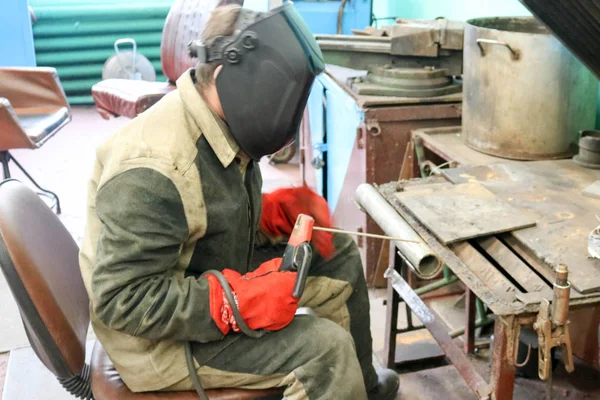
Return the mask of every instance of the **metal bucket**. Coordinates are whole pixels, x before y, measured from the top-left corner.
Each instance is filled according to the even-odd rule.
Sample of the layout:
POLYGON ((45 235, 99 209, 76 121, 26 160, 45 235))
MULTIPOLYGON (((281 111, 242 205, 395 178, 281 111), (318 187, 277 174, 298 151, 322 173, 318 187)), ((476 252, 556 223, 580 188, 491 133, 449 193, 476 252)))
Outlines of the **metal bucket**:
POLYGON ((575 153, 579 130, 594 128, 598 82, 596 78, 542 25, 533 17, 475 18, 468 21, 465 28, 464 67, 463 138, 468 146, 485 153, 505 158, 525 160, 547 159, 568 157, 575 153))

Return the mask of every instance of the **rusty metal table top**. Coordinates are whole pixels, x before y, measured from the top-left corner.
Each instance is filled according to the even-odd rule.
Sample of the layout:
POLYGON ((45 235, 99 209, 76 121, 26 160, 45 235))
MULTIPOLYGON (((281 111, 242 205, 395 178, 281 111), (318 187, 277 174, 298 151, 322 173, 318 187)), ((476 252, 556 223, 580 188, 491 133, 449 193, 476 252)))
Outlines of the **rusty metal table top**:
POLYGON ((450 269, 497 315, 517 315, 537 313, 542 298, 552 299, 551 283, 554 279, 554 268, 560 263, 566 263, 570 268, 572 307, 600 304, 600 260, 589 258, 587 252, 587 235, 599 224, 595 216, 600 207, 600 200, 582 196, 582 190, 600 177, 600 172, 579 167, 570 160, 519 162, 488 156, 467 148, 461 141, 459 128, 437 128, 414 131, 412 136, 422 138, 425 146, 448 161, 455 161, 463 167, 444 170, 444 175, 419 180, 392 182, 378 187, 379 191, 394 208, 417 232, 450 269), (538 222, 535 227, 447 245, 442 243, 401 204, 395 194, 407 185, 424 187, 443 182, 454 183, 475 182, 482 185, 499 197, 517 207, 535 213, 538 222))
MULTIPOLYGON (((403 182, 392 182, 378 187, 379 191, 393 207, 423 239, 427 244, 464 284, 471 290, 497 315, 517 315, 538 313, 540 301, 544 298, 552 299, 552 294, 550 281, 537 271, 544 268, 549 272, 548 277, 553 274, 552 269, 523 246, 509 233, 452 244, 447 246, 442 243, 430 232, 406 209, 401 205, 395 194, 403 182)), ((571 295, 571 307, 600 304, 600 291, 584 294, 572 288, 571 295)), ((423 184, 438 182, 446 178, 436 177, 419 181, 423 184)), ((413 180, 410 184, 419 184, 413 180)))

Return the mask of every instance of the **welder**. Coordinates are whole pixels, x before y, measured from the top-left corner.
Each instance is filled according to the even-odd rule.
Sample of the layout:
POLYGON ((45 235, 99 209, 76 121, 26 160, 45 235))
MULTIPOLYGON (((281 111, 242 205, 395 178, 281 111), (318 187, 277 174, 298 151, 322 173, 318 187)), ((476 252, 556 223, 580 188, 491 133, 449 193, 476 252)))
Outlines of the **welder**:
POLYGON ((306 187, 282 189, 263 195, 258 160, 281 149, 295 139, 312 83, 324 67, 322 55, 310 31, 291 3, 262 14, 235 6, 216 7, 195 47, 200 63, 177 79, 177 88, 98 147, 89 189, 87 224, 80 256, 81 269, 90 300, 92 326, 125 383, 133 392, 193 390, 194 386, 186 365, 184 344, 190 341, 197 375, 204 388, 227 387, 255 388, 284 387, 286 399, 394 399, 399 383, 396 372, 373 368, 368 295, 358 250, 350 236, 313 232, 314 254, 302 299, 292 297, 296 272, 280 271, 282 248, 277 245, 288 237, 300 212, 314 217, 315 225, 330 227, 332 223, 326 201, 306 187), (257 340, 240 333, 223 285, 208 270, 220 270, 234 294, 235 304, 248 328, 270 332, 257 340), (310 307, 316 315, 295 315, 298 306, 310 307))

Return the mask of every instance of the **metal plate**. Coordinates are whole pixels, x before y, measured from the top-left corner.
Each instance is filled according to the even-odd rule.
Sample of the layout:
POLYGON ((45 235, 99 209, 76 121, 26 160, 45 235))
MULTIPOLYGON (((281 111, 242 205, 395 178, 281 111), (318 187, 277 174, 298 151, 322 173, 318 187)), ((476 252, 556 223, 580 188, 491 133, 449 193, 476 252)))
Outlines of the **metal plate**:
POLYGON ((600 208, 600 200, 587 197, 582 194, 584 189, 600 178, 600 171, 578 167, 572 160, 551 160, 534 162, 497 164, 486 167, 467 167, 443 171, 452 182, 479 182, 498 197, 508 202, 515 208, 527 211, 536 217, 537 226, 513 232, 510 234, 536 258, 541 260, 541 265, 552 275, 552 270, 559 264, 566 264, 569 268, 569 278, 574 288, 583 293, 589 293, 600 289, 600 260, 590 258, 587 251, 588 235, 598 224, 596 217, 600 208))
POLYGON ((516 209, 506 202, 500 199, 481 185, 476 183, 467 183, 448 187, 401 192, 395 195, 405 207, 406 207, 434 234, 443 242, 447 244, 474 238, 533 226, 536 222, 534 217, 525 211, 516 209))

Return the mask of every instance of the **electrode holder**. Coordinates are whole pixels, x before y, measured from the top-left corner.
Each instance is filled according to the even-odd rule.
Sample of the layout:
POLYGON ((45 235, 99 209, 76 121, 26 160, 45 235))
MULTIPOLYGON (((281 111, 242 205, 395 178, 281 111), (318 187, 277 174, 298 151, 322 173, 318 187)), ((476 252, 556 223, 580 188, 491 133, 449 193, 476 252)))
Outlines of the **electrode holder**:
POLYGON ((569 325, 568 314, 570 294, 570 284, 568 280, 568 270, 567 266, 562 264, 558 266, 556 279, 553 285, 553 296, 552 307, 547 299, 542 300, 536 321, 533 326, 537 333, 539 342, 538 353, 538 374, 541 380, 547 380, 550 376, 552 368, 552 361, 551 350, 555 347, 560 347, 566 371, 570 373, 574 371, 571 342, 569 332, 569 325))

